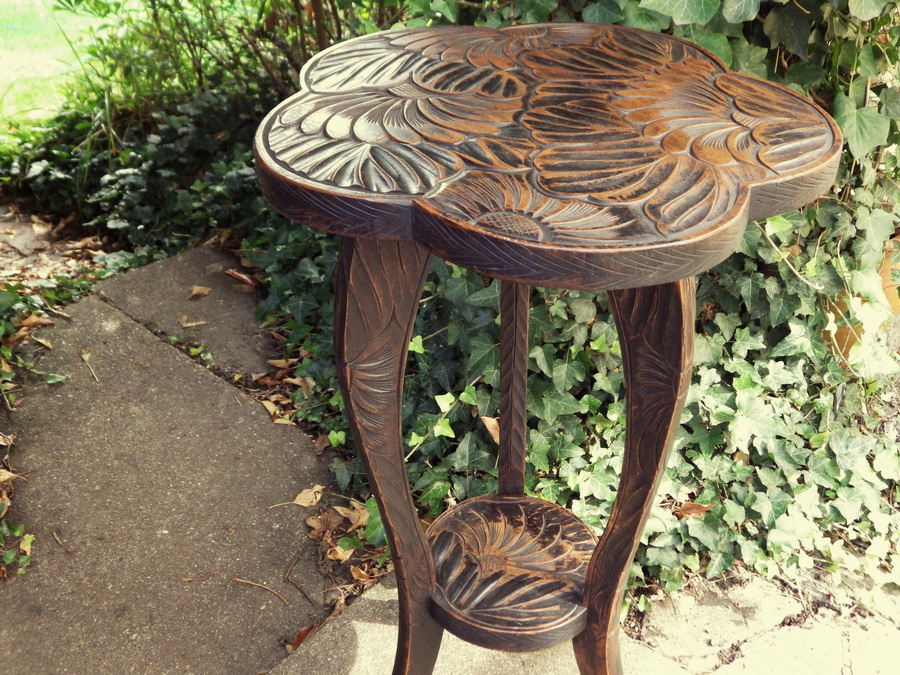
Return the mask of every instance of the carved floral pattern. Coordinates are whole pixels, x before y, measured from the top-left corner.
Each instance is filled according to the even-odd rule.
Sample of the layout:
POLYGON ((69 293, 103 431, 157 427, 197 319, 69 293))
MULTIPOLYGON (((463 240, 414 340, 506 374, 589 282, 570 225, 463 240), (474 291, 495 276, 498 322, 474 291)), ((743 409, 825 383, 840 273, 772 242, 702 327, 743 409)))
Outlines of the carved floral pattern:
POLYGON ((440 611, 451 618, 444 625, 452 631, 464 633, 467 640, 490 647, 523 651, 550 645, 554 639, 569 639, 583 624, 584 609, 581 600, 588 563, 596 545, 596 536, 574 516, 559 506, 533 498, 486 496, 468 500, 438 518, 426 532, 432 546, 438 591, 434 597, 440 611))
POLYGON ((715 57, 695 46, 669 37, 625 28, 579 24, 551 24, 494 29, 482 27, 398 30, 368 36, 337 45, 313 59, 303 72, 303 90, 276 109, 263 125, 261 163, 277 166, 283 180, 365 200, 420 198, 439 211, 448 224, 463 223, 486 235, 517 241, 587 248, 664 243, 705 236, 717 228, 743 226, 751 191, 764 192, 767 182, 790 182, 794 174, 806 177, 798 195, 781 185, 776 199, 767 194, 766 209, 793 208, 829 186, 838 157, 841 136, 829 118, 802 97, 767 82, 727 71, 715 57))

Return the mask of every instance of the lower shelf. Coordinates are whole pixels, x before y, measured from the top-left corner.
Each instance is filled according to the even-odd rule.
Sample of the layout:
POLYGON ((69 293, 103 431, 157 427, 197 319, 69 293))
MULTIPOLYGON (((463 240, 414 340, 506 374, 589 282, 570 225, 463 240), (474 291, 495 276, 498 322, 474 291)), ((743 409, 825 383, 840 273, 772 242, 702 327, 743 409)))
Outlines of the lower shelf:
POLYGON ((587 567, 598 540, 589 528, 563 507, 533 498, 489 495, 464 501, 436 519, 425 533, 431 544, 435 564, 437 588, 432 598, 432 614, 442 626, 465 641, 487 648, 519 652, 543 649, 571 639, 583 629, 586 621, 586 609, 581 603, 587 567))

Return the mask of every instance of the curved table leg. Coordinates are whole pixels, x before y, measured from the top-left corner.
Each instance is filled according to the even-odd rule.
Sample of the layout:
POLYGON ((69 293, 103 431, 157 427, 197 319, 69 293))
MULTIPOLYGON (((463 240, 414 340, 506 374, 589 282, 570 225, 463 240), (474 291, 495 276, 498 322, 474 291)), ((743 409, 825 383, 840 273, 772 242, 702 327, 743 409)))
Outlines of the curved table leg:
POLYGON ((400 418, 402 391, 408 346, 430 254, 411 242, 395 242, 345 238, 342 242, 335 293, 335 356, 342 390, 353 432, 382 515, 391 548, 398 583, 400 607, 400 631, 393 673, 397 675, 427 675, 432 672, 439 650, 443 629, 432 619, 429 608, 434 587, 433 561, 410 493, 403 455, 400 418))
POLYGON ((620 482, 612 513, 589 566, 584 601, 588 608, 588 627, 574 639, 575 654, 581 675, 619 675, 623 673, 619 648, 619 614, 632 561, 653 502, 684 403, 691 373, 695 311, 695 298, 693 278, 651 287, 610 292, 611 305, 619 331, 625 374, 627 404, 626 417, 626 449, 620 482))

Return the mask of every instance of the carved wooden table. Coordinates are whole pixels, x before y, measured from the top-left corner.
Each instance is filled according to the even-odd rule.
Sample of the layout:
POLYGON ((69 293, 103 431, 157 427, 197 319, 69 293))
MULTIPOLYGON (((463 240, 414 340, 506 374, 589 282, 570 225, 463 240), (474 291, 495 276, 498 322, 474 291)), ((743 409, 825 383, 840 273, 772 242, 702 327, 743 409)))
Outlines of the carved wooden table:
POLYGON ((807 204, 831 187, 839 158, 841 135, 829 116, 795 93, 767 82, 727 71, 715 57, 688 42, 636 30, 585 24, 547 24, 498 29, 449 27, 392 31, 341 43, 312 58, 302 74, 302 90, 272 111, 259 129, 256 145, 259 179, 269 203, 284 215, 343 236, 336 291, 335 342, 343 395, 393 551, 400 596, 400 632, 394 674, 431 673, 444 629, 481 646, 512 651, 532 651, 572 638, 581 674, 622 673, 618 644, 618 615, 630 567, 682 409, 691 367, 694 312, 693 275, 723 261, 738 245, 748 219, 768 217, 807 204), (424 534, 407 483, 400 425, 401 396, 407 348, 430 255, 501 279, 501 422, 498 495, 467 500, 439 517, 424 534), (607 289, 619 331, 627 395, 626 449, 617 499, 599 544, 591 531, 564 508, 523 495, 526 431, 527 322, 530 285, 574 289, 607 289))

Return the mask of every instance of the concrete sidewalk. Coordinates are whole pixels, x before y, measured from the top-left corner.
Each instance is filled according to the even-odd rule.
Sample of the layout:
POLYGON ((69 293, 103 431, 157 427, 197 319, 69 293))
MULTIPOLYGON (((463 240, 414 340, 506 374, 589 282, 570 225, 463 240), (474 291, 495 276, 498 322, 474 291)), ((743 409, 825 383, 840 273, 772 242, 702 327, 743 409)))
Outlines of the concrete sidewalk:
MULTIPOLYGON (((390 673, 396 632, 396 595, 389 580, 369 591, 289 655, 285 647, 301 629, 324 617, 333 598, 322 591, 335 583, 321 572, 318 546, 307 538, 306 520, 316 509, 273 505, 291 501, 303 489, 319 484, 334 490, 328 453, 317 455, 313 443, 298 428, 274 424, 263 407, 230 382, 239 374, 260 374, 279 353, 253 325, 254 296, 238 291, 225 271, 240 264, 229 255, 206 246, 98 284, 96 295, 64 309, 69 316, 39 334, 53 346, 35 356, 38 371, 66 375, 65 384, 35 384, 23 406, 0 421, 20 434, 12 459, 29 480, 19 482, 11 517, 36 535, 33 569, 0 587, 0 665, 23 674, 78 673, 164 673, 316 675, 378 675, 390 673), (186 356, 166 339, 176 331, 186 341, 203 343, 213 356, 214 372, 186 356), (192 285, 212 288, 208 295, 190 298, 192 285), (292 578, 305 592, 283 579, 292 564, 292 578)), ((642 627, 642 640, 622 638, 626 672, 648 675, 779 673, 830 675, 896 674, 900 634, 895 623, 880 615, 857 620, 823 608, 815 613, 768 581, 752 578, 724 593, 711 586, 659 599, 642 627)), ((510 655, 475 648, 446 635, 436 673, 459 675, 571 674, 577 672, 569 645, 536 654, 510 655)), ((900 618, 900 603, 886 591, 889 600, 900 618)))

